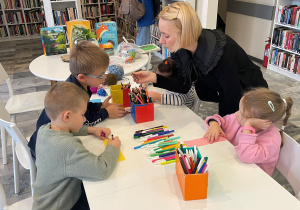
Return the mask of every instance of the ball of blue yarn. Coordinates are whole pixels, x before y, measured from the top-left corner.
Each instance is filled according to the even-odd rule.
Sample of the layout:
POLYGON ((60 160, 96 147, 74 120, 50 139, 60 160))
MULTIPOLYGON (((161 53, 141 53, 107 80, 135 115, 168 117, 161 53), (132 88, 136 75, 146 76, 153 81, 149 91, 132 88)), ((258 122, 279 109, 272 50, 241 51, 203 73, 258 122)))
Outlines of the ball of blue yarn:
POLYGON ((108 67, 109 73, 111 73, 117 75, 118 79, 118 80, 122 80, 122 79, 124 75, 124 70, 121 66, 117 65, 111 65, 108 67))
POLYGON ((101 90, 100 88, 97 92, 98 95, 102 96, 106 96, 107 94, 107 92, 105 90, 101 88, 101 90))

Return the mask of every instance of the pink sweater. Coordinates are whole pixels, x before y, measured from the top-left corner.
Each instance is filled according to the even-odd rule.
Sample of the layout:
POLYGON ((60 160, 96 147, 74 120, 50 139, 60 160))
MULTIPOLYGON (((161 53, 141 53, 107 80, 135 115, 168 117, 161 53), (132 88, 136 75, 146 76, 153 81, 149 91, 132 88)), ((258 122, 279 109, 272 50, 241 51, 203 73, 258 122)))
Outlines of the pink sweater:
POLYGON ((255 134, 250 134, 242 133, 241 130, 242 126, 238 122, 235 114, 231 114, 224 117, 218 115, 214 115, 206 118, 205 122, 207 126, 209 126, 207 123, 209 119, 216 119, 223 130, 225 134, 227 139, 233 144, 238 155, 241 160, 246 163, 255 163, 262 169, 271 176, 274 170, 276 164, 278 160, 279 156, 281 141, 281 136, 279 131, 277 127, 273 124, 266 130, 260 132, 255 134))

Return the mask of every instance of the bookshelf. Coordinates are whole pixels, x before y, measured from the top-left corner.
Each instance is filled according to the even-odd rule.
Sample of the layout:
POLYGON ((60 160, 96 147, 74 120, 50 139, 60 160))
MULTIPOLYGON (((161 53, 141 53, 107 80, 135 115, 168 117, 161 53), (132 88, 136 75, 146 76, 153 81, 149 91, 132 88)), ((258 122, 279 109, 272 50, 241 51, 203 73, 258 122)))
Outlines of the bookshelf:
POLYGON ((270 49, 269 58, 267 69, 274 71, 289 77, 298 81, 300 81, 300 27, 299 23, 300 17, 300 0, 296 1, 290 0, 276 0, 276 9, 274 15, 272 30, 271 43, 270 49))
POLYGON ((116 5, 116 0, 81 0, 82 15, 84 19, 90 20, 91 25, 91 29, 95 29, 95 23, 107 21, 116 21, 116 9, 115 11, 116 5))
POLYGON ((47 26, 47 27, 51 27, 59 25, 65 26, 66 25, 66 21, 78 19, 82 19, 82 15, 81 11, 80 2, 79 0, 43 0, 44 6, 45 15, 47 26))
POLYGON ((136 37, 138 29, 137 22, 132 22, 128 21, 128 20, 125 15, 121 14, 119 14, 119 9, 121 2, 121 0, 115 0, 116 2, 116 20, 118 28, 122 30, 125 33, 128 38, 132 38, 131 39, 136 37))
POLYGON ((41 8, 41 4, 40 0, 0 0, 0 41, 13 40, 18 39, 31 38, 35 38, 39 37, 40 30, 39 29, 45 25, 44 21, 41 15, 42 10, 41 8))

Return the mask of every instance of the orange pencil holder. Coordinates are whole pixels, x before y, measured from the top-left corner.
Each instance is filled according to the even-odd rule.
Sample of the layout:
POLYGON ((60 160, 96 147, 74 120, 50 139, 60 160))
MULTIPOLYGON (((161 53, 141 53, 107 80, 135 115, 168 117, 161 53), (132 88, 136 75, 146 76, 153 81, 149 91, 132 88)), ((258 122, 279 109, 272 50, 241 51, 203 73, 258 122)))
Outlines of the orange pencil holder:
MULTIPOLYGON (((111 85, 110 87, 112 98, 112 102, 114 103, 123 105, 124 109, 126 107, 130 107, 130 99, 128 93, 130 92, 130 88, 122 89, 122 85, 111 85)), ((124 87, 127 84, 123 84, 124 87)))
POLYGON ((139 104, 135 104, 131 103, 131 115, 135 122, 137 123, 141 123, 145 122, 154 121, 154 105, 153 103, 139 104))
MULTIPOLYGON (((208 178, 208 171, 204 174, 185 174, 185 173, 179 160, 179 158, 177 152, 176 153, 176 166, 175 164, 177 178, 181 189, 184 200, 190 200, 205 199, 207 198, 208 178)), ((190 148, 188 149, 192 149, 194 148, 190 148)), ((198 147, 197 150, 199 152, 198 147)), ((182 152, 185 153, 185 151, 182 152)), ((184 150, 186 149, 185 147, 184 150)))

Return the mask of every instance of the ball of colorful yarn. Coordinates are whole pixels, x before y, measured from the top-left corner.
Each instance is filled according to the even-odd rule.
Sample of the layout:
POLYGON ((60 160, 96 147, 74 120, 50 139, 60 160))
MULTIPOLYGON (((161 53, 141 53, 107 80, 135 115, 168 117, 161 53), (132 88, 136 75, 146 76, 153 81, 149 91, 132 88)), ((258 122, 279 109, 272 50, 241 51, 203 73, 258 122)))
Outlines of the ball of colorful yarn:
POLYGON ((101 88, 101 90, 100 88, 97 92, 98 95, 102 96, 106 96, 107 94, 107 92, 105 90, 101 88))
POLYGON ((90 87, 90 89, 93 94, 97 93, 97 91, 98 87, 90 87))
POLYGON ((118 79, 118 80, 122 80, 122 79, 124 75, 124 70, 121 66, 117 65, 110 65, 108 69, 109 70, 109 74, 110 73, 117 75, 118 79))

